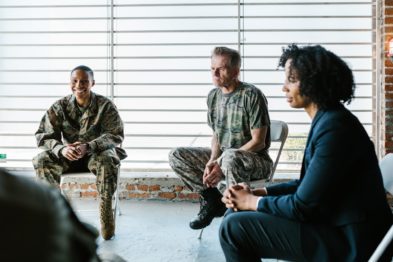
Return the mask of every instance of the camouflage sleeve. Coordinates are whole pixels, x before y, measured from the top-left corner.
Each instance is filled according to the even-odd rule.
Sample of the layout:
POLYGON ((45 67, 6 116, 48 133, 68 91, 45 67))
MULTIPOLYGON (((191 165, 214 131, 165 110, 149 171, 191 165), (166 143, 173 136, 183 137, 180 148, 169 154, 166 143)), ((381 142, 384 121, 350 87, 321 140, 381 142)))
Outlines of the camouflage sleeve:
POLYGON ((260 128, 264 126, 269 126, 270 124, 270 120, 268 112, 267 100, 260 90, 256 88, 254 92, 250 92, 250 94, 248 97, 248 107, 250 126, 251 129, 260 128))
POLYGON ((208 109, 207 114, 207 123, 213 130, 214 132, 213 117, 213 99, 215 95, 215 89, 214 89, 210 91, 207 98, 207 105, 208 109))
POLYGON ((46 149, 51 150, 53 154, 55 154, 58 158, 61 150, 64 146, 62 142, 61 128, 60 130, 62 120, 60 116, 58 111, 55 106, 52 106, 45 114, 42 118, 38 129, 35 134, 36 139, 38 147, 43 147, 46 149))
POLYGON ((90 148, 92 152, 100 152, 108 149, 113 148, 122 143, 124 136, 124 127, 118 111, 116 107, 112 102, 107 102, 103 107, 99 109, 99 114, 101 114, 100 118, 101 122, 100 124, 101 130, 101 134, 96 138, 88 143, 90 148))

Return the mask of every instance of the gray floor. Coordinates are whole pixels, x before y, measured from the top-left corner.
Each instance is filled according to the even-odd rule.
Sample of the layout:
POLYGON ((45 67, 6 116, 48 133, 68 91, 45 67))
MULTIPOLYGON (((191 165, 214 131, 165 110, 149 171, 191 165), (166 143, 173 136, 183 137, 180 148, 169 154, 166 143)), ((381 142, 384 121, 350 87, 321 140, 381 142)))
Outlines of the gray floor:
MULTIPOLYGON (((218 235, 218 229, 222 218, 216 218, 209 227, 205 229, 202 240, 197 239, 199 231, 191 230, 188 226, 188 221, 193 218, 198 211, 199 207, 198 203, 161 201, 131 200, 121 200, 121 210, 123 214, 117 218, 117 229, 115 238, 109 241, 105 241, 100 237, 98 240, 99 248, 98 252, 114 252, 121 256, 128 261, 137 262, 171 261, 194 262, 200 261, 206 262, 211 261, 218 262, 225 261, 219 242, 218 235)), ((99 228, 98 207, 98 202, 95 200, 73 200, 72 204, 78 215, 83 220, 99 228)))

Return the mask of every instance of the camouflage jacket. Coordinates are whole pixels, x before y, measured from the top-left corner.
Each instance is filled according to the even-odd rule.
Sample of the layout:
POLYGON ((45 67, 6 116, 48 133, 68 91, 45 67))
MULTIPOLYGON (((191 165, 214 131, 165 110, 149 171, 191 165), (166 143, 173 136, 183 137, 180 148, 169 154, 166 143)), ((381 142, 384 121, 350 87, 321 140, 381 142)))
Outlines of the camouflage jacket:
MULTIPOLYGON (((123 123, 116 107, 111 100, 101 95, 91 92, 91 102, 87 109, 82 113, 77 104, 75 96, 71 94, 55 102, 47 111, 41 121, 38 129, 35 135, 38 146, 52 151, 58 158, 61 150, 66 144, 70 144, 78 141, 82 143, 88 143, 92 153, 114 148, 122 142, 124 138, 124 132, 123 123)), ((121 160, 127 156, 124 150, 120 148, 115 148, 121 160)))

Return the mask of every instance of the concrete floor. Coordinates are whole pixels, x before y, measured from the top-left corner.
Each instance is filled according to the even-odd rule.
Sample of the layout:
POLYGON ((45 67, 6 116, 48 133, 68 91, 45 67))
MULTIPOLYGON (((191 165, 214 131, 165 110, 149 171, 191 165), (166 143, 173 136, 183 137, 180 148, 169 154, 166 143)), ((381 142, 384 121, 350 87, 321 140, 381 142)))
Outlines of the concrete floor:
MULTIPOLYGON (((218 229, 222 218, 218 218, 214 219, 211 225, 204 230, 202 240, 197 239, 200 230, 191 230, 187 223, 197 214, 199 207, 199 203, 144 200, 120 200, 122 215, 117 218, 117 228, 115 238, 109 241, 105 241, 100 237, 98 240, 99 247, 98 252, 113 252, 119 255, 128 261, 137 262, 175 262, 179 261, 184 262, 207 262, 211 261, 218 262, 224 262, 225 259, 220 246, 218 236, 218 229)), ((73 199, 72 204, 81 220, 85 221, 99 228, 98 205, 98 201, 94 200, 81 200, 73 199)))

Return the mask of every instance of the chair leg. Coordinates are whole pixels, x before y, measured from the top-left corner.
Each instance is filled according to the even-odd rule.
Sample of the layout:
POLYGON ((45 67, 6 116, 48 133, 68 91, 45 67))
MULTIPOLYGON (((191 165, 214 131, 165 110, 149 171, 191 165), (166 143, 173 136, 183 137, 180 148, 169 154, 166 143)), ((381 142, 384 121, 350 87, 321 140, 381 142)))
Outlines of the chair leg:
POLYGON ((63 180, 63 176, 61 176, 59 185, 61 193, 63 196, 66 196, 64 191, 62 187, 63 180))
POLYGON ((63 176, 61 176, 59 186, 60 191, 63 196, 67 201, 71 203, 71 200, 67 195, 64 190, 62 186, 64 180, 63 176))
POLYGON ((116 190, 115 195, 115 216, 116 214, 120 216, 122 215, 120 207, 119 192, 119 190, 116 190), (116 212, 117 210, 117 214, 116 212))
POLYGON ((118 170, 117 182, 117 186, 116 190, 114 194, 114 199, 113 212, 113 216, 115 223, 116 221, 117 216, 121 216, 122 214, 120 208, 119 191, 120 173, 120 166, 118 170))
POLYGON ((120 207, 120 201, 119 197, 120 189, 119 191, 120 185, 120 165, 118 169, 117 184, 117 188, 115 194, 116 207, 118 211, 117 211, 119 216, 121 216, 122 215, 120 207))
POLYGON ((200 231, 199 236, 198 234, 198 239, 201 240, 204 229, 203 227, 200 231))
POLYGON ((371 257, 370 256, 369 262, 377 262, 384 252, 392 240, 393 238, 393 224, 385 235, 384 237, 376 249, 371 257))

